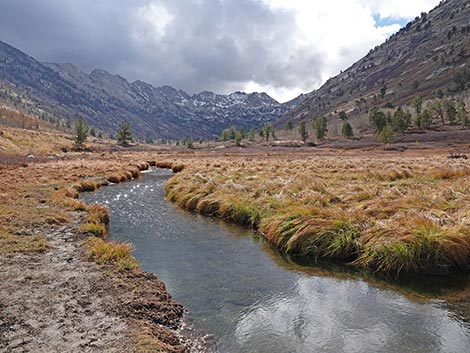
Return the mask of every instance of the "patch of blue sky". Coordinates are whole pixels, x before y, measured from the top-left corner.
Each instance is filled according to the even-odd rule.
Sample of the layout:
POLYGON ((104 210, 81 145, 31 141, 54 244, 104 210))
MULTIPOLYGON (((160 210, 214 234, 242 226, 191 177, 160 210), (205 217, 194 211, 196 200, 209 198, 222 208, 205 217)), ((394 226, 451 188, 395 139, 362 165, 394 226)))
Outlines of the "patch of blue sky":
POLYGON ((373 15, 376 26, 377 27, 383 27, 398 24, 402 27, 403 27, 412 19, 402 18, 395 18, 389 17, 381 18, 379 14, 378 14, 373 15))

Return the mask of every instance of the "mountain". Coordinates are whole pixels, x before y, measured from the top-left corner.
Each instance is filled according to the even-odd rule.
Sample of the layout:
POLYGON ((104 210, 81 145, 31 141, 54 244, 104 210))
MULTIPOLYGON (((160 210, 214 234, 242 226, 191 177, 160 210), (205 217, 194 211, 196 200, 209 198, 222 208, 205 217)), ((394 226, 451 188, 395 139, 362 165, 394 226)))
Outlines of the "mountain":
POLYGON ((335 119, 343 110, 347 113, 350 120, 357 119, 371 109, 409 104, 414 97, 419 96, 429 99, 447 94, 455 94, 466 90, 470 85, 470 2, 466 0, 447 0, 428 13, 423 13, 391 37, 383 44, 373 49, 364 57, 343 72, 327 81, 321 88, 311 93, 309 97, 275 123, 276 127, 282 127, 290 120, 296 124, 302 121, 311 121, 320 116, 326 116, 335 119))
POLYGON ((246 128, 259 127, 264 123, 273 121, 285 114, 300 101, 302 97, 282 105, 265 93, 248 93, 236 92, 226 96, 205 91, 191 96, 185 92, 169 86, 156 87, 141 81, 129 82, 123 77, 111 74, 103 70, 94 70, 89 75, 71 64, 42 63, 7 44, 0 41, 0 84, 18 93, 27 97, 43 110, 64 119, 74 120, 81 114, 88 123, 99 129, 110 132, 114 131, 124 119, 129 121, 135 133, 143 137, 175 139, 186 136, 207 137, 220 134, 223 129, 233 125, 246 128))

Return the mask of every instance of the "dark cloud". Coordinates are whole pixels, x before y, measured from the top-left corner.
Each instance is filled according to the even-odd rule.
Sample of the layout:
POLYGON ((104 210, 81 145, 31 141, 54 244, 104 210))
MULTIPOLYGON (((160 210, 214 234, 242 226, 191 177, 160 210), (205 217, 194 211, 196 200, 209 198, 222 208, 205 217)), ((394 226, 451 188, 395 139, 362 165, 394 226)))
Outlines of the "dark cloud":
POLYGON ((139 79, 158 85, 168 84, 192 92, 206 89, 222 92, 245 88, 247 82, 253 81, 260 85, 286 89, 299 88, 309 91, 321 82, 323 58, 314 48, 298 48, 296 42, 297 32, 293 13, 273 10, 258 0, 66 0, 1 0, 0 23, 0 39, 17 47, 42 61, 61 62, 70 62, 87 71, 97 68, 102 68, 132 80, 139 79))

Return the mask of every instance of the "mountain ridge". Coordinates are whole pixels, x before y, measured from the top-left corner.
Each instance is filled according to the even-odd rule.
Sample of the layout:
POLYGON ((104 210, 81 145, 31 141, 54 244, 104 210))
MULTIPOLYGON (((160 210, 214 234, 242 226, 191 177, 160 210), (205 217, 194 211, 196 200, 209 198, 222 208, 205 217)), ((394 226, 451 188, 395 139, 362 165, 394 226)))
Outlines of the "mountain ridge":
POLYGON ((134 131, 142 137, 173 139, 190 136, 199 137, 217 137, 223 129, 233 125, 246 128, 258 127, 267 122, 272 122, 286 113, 301 100, 303 95, 282 105, 266 93, 246 93, 237 91, 227 95, 204 91, 190 95, 182 90, 167 86, 155 87, 148 83, 138 80, 131 82, 119 75, 114 75, 102 69, 95 69, 87 74, 71 63, 42 63, 6 43, 0 41, 0 82, 28 96, 45 111, 69 120, 75 119, 81 114, 90 125, 109 133, 116 130, 121 121, 129 121, 134 131))
POLYGON ((341 111, 346 112, 352 122, 371 109, 405 105, 410 103, 414 97, 420 96, 424 99, 436 98, 445 94, 454 94, 456 77, 470 67, 470 2, 463 0, 445 0, 428 13, 423 12, 382 44, 371 49, 369 53, 336 76, 329 79, 316 91, 309 93, 309 97, 291 111, 276 121, 275 126, 279 128, 291 121, 295 124, 305 121, 313 121, 322 115, 332 119, 338 118, 341 111))

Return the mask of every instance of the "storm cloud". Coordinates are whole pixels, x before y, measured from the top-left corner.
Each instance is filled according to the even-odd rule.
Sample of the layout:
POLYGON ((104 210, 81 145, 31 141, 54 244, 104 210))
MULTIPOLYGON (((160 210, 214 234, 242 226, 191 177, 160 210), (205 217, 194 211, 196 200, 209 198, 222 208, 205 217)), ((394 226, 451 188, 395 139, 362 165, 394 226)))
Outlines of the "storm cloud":
MULTIPOLYGON (((344 69, 399 28, 399 23, 380 27, 374 20, 374 16, 396 19, 396 23, 418 14, 402 1, 332 0, 328 1, 268 0, 105 0, 0 0, 0 39, 26 52, 41 61, 58 62, 69 62, 88 72, 96 68, 104 69, 132 80, 140 79, 158 86, 168 84, 192 93, 204 90, 226 93, 237 90, 264 90, 281 100, 294 97, 297 93, 310 91, 316 88, 330 76, 344 69)), ((415 1, 413 6, 424 11, 437 4, 436 0, 415 1)))

